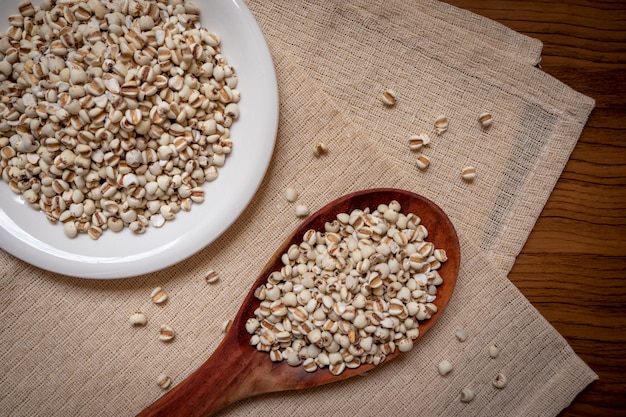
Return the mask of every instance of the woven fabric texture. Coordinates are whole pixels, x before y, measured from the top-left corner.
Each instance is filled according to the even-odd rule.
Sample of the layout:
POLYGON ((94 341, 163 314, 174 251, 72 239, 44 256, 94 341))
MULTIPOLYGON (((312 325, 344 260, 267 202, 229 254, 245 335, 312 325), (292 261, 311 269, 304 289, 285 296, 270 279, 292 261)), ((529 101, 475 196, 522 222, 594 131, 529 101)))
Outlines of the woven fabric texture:
POLYGON ((410 190, 433 200, 448 213, 459 233, 462 251, 461 269, 454 295, 440 320, 412 350, 364 376, 313 389, 279 393, 240 401, 219 414, 227 416, 272 414, 278 416, 311 415, 426 415, 555 416, 596 376, 578 357, 558 333, 517 290, 506 276, 561 172, 595 103, 533 67, 539 60, 540 44, 493 22, 439 2, 288 2, 248 1, 273 53, 280 91, 280 122, 274 157, 260 189, 241 217, 217 241, 183 262, 153 274, 120 280, 83 280, 42 271, 0 251, 0 391, 0 408, 8 416, 132 416, 162 395, 155 378, 163 371, 177 384, 204 362, 222 340, 221 324, 233 316, 264 263, 300 221, 283 195, 286 186, 300 190, 299 201, 313 210, 348 192, 375 187, 395 187, 410 190), (415 166, 416 153, 408 150, 408 136, 425 131, 433 141, 421 151, 433 161, 425 172, 415 166), (161 323, 170 324, 178 334, 171 344, 160 343, 156 336, 161 323), (146 328, 132 328, 127 321, 130 312, 142 309, 149 318, 146 328), (153 305, 148 296, 155 286, 162 286, 170 297, 165 305, 153 305), (432 123, 439 113, 449 117, 450 129, 438 137, 432 123), (399 93, 396 107, 382 106, 380 98, 387 87, 399 93), (468 164, 477 167, 478 177, 471 184, 460 179, 460 170, 468 164), (472 386, 477 398, 467 405, 458 401, 461 388, 472 386), (505 390, 495 389, 490 381, 500 371, 510 380, 505 390), (492 112, 495 122, 486 130, 476 120, 481 111, 492 112), (455 367, 445 378, 438 374, 436 365, 445 358, 455 367), (329 154, 317 158, 311 153, 315 142, 327 142, 329 154), (219 272, 220 280, 209 286, 203 278, 210 269, 219 272), (459 327, 468 331, 469 339, 460 344, 453 334, 459 327), (494 343, 502 349, 498 358, 488 356, 488 347, 494 343))
POLYGON ((349 2, 304 2, 300 5, 260 2, 251 5, 273 50, 290 55, 345 114, 387 153, 393 154, 398 167, 413 177, 421 193, 439 203, 461 228, 467 227, 503 271, 508 271, 530 232, 578 138, 594 102, 529 64, 526 53, 518 60, 512 60, 509 53, 520 34, 506 36, 504 46, 494 48, 496 35, 459 42, 456 36, 469 37, 471 32, 463 29, 455 32, 453 24, 468 13, 447 6, 453 19, 443 33, 435 28, 439 26, 444 14, 431 18, 409 2, 391 1, 379 6, 369 2, 357 6, 349 2), (415 154, 408 151, 408 138, 423 131, 430 135, 433 143, 422 152, 432 160, 428 175, 421 175, 415 168, 415 154), (465 165, 475 165, 479 175, 476 183, 469 186, 460 179, 460 172, 465 165), (390 87, 399 95, 397 105, 390 109, 380 102, 381 94, 390 87), (434 132, 434 119, 441 114, 447 116, 450 122, 449 130, 438 137, 434 132), (495 122, 487 129, 481 128, 477 118, 482 111, 492 113, 495 122), (301 21, 306 21, 313 28, 304 31, 301 21))

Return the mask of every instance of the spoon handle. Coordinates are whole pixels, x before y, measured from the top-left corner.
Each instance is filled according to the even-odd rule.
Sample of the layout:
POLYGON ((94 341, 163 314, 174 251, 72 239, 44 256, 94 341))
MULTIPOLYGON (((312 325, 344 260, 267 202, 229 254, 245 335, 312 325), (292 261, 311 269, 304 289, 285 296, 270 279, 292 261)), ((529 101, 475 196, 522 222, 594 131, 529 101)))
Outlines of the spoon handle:
POLYGON ((250 371, 254 369, 253 360, 249 355, 244 355, 232 338, 225 338, 208 360, 193 373, 163 396, 137 415, 137 417, 153 417, 160 416, 175 417, 179 416, 194 417, 208 417, 234 401, 253 395, 255 379, 250 371))
MULTIPOLYGON (((443 283, 439 286, 434 304, 438 311, 418 328, 420 337, 432 326, 447 304, 452 294, 459 270, 460 252, 458 237, 451 222, 442 210, 431 201, 408 191, 393 189, 374 189, 349 194, 330 203, 309 217, 297 228, 289 239, 285 240, 260 273, 243 302, 227 334, 212 356, 195 372, 138 415, 138 417, 155 416, 180 417, 207 417, 238 400, 265 393, 307 388, 340 381, 373 369, 375 364, 363 364, 357 368, 346 369, 339 375, 334 375, 327 369, 309 373, 301 366, 291 366, 287 361, 273 362, 266 353, 250 345, 250 336, 246 329, 247 318, 254 317, 260 301, 254 295, 255 289, 267 281, 268 275, 283 266, 281 255, 293 244, 300 244, 303 235, 308 229, 322 230, 327 220, 336 218, 339 213, 349 213, 355 209, 363 209, 397 200, 407 213, 418 213, 422 223, 429 226, 429 239, 436 247, 445 248, 449 259, 440 270, 443 283)), ((387 355, 385 361, 392 359, 400 353, 397 348, 391 355, 387 355)))

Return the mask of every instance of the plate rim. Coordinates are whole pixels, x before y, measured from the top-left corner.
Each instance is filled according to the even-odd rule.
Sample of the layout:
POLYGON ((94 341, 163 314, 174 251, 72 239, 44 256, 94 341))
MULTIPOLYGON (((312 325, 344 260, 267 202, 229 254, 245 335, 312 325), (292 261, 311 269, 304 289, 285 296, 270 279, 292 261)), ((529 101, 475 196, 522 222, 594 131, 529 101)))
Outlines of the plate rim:
MULTIPOLYGON (((20 232, 14 229, 16 225, 2 207, 5 197, 10 199, 22 198, 8 188, 8 184, 1 180, 2 188, 6 188, 6 194, 0 189, 0 248, 14 256, 32 265, 51 272, 83 279, 118 279, 135 277, 164 269, 181 262, 202 250, 211 244, 227 231, 246 209, 258 191, 268 171, 276 144, 279 119, 279 105, 278 86, 275 68, 269 47, 258 23, 250 11, 242 0, 219 0, 231 12, 235 12, 246 25, 246 29, 255 35, 255 49, 258 53, 257 58, 262 58, 265 87, 264 101, 267 115, 264 120, 267 124, 264 129, 268 136, 265 157, 258 167, 258 175, 252 179, 248 179, 242 193, 246 196, 240 200, 235 210, 230 207, 232 216, 224 220, 210 238, 199 241, 195 250, 169 257, 155 255, 142 257, 138 265, 136 260, 125 260, 121 263, 114 258, 101 258, 95 257, 88 262, 80 262, 49 253, 35 242, 29 241, 30 233, 20 239, 15 234, 20 232)), ((62 230, 58 230, 60 239, 67 239, 62 230)), ((196 2, 201 6, 206 5, 207 0, 196 2)), ((36 213, 46 222, 44 213, 36 213)), ((143 236, 149 239, 149 229, 143 236)), ((232 127, 236 131, 238 121, 232 127)), ((203 205, 198 205, 195 210, 201 209, 203 205)), ((167 224, 163 227, 175 227, 167 224)), ((223 38, 227 43, 229 38, 223 38)), ((224 54, 228 58, 228 51, 224 54)), ((225 167, 229 165, 227 160, 225 167)))

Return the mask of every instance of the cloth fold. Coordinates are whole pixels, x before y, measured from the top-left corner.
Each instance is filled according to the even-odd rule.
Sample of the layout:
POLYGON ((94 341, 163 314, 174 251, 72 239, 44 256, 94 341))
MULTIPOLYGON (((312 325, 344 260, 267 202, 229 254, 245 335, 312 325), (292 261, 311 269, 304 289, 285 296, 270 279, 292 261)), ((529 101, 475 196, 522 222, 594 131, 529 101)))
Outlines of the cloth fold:
POLYGON ((175 385, 201 365, 222 340, 221 323, 234 316, 249 287, 269 257, 300 221, 295 215, 295 205, 286 201, 283 190, 292 186, 300 192, 298 201, 313 210, 348 192, 375 187, 400 187, 427 196, 447 212, 459 233, 462 251, 461 269, 454 295, 439 321, 410 351, 361 377, 322 387, 243 400, 223 411, 221 415, 258 415, 271 409, 276 416, 360 414, 488 415, 499 416, 525 415, 554 416, 597 376, 577 357, 567 343, 505 276, 527 237, 571 151, 594 103, 533 67, 541 45, 492 22, 436 1, 426 1, 405 6, 403 2, 387 1, 384 7, 365 2, 248 2, 266 36, 275 60, 281 101, 279 129, 274 157, 259 191, 239 219, 211 245, 181 263, 152 274, 121 280, 82 280, 41 271, 0 250, 0 347, 4 350, 0 371, 0 407, 12 416, 33 415, 133 415, 163 394, 155 382, 158 374, 167 373, 175 385), (422 172, 414 165, 415 153, 408 150, 408 136, 427 130, 433 142, 421 151, 432 159, 431 168, 422 172), (463 50, 448 42, 463 35, 489 56, 476 58, 474 49, 463 50), (148 314, 148 326, 138 329, 130 328, 127 315, 138 309, 148 314), (170 324, 178 334, 171 344, 162 344, 156 338, 161 323, 170 324), (441 112, 450 118, 450 129, 441 136, 434 135, 432 121, 441 112), (390 86, 400 94, 396 107, 382 106, 379 95, 390 86), (170 297, 165 305, 155 306, 148 297, 155 286, 162 286, 170 297), (478 178, 471 184, 460 179, 460 169, 469 164, 477 166, 478 178), (484 130, 476 120, 482 110, 494 113, 494 125, 484 130), (473 403, 460 403, 460 390, 468 385, 477 393, 473 403), (499 371, 506 375, 509 385, 500 391, 490 382, 499 371), (445 358, 453 364, 453 372, 442 378, 436 365, 445 358), (317 141, 329 144, 329 154, 316 158, 312 151, 317 141), (221 280, 208 286, 203 279, 209 270, 217 271, 221 280), (495 343, 502 351, 496 359, 488 356, 488 347, 495 343), (470 334, 463 344, 453 335, 461 327, 470 334), (440 36, 457 28, 450 38, 440 36))
POLYGON ((536 45, 536 41, 520 41, 527 38, 510 30, 500 39, 501 26, 496 24, 488 34, 478 29, 455 28, 456 20, 445 21, 445 14, 453 19, 469 14, 441 3, 436 7, 426 7, 431 3, 391 1, 378 5, 373 2, 335 2, 311 1, 296 3, 248 1, 273 51, 279 51, 301 65, 346 115, 397 159, 397 165, 413 177, 428 198, 440 194, 439 202, 452 218, 471 229, 502 271, 508 272, 532 228, 567 160, 594 105, 593 100, 573 90, 530 64, 527 57, 541 50, 535 46, 532 53, 526 52, 520 60, 511 59, 512 44, 536 45), (414 168, 415 154, 408 151, 407 138, 423 131, 430 135, 433 143, 422 151, 432 162, 428 175, 423 175, 414 168), (486 181, 495 187, 469 187, 460 180, 460 173, 465 165, 475 165, 478 172, 477 184, 486 181), (396 106, 389 108, 381 104, 380 97, 387 88, 393 88, 399 97, 396 106), (434 120, 440 114, 449 117, 451 127, 439 137, 434 132, 434 120), (495 122, 487 129, 481 128, 477 118, 482 111, 492 113, 495 122), (451 42, 457 36, 468 37, 463 43, 451 42), (423 11, 446 10, 432 17, 423 11), (446 36, 437 29, 443 25, 446 36))
POLYGON ((411 2, 373 3, 365 0, 356 3, 359 7, 370 10, 372 14, 382 16, 389 14, 389 20, 402 26, 411 32, 416 33, 416 26, 423 22, 423 29, 419 33, 428 33, 430 37, 445 39, 446 44, 460 45, 463 50, 478 53, 482 54, 485 49, 493 50, 520 62, 534 66, 541 62, 542 43, 538 40, 521 34, 503 25, 469 11, 435 0, 423 0, 411 2), (418 16, 428 15, 430 19, 407 19, 407 16, 418 16))

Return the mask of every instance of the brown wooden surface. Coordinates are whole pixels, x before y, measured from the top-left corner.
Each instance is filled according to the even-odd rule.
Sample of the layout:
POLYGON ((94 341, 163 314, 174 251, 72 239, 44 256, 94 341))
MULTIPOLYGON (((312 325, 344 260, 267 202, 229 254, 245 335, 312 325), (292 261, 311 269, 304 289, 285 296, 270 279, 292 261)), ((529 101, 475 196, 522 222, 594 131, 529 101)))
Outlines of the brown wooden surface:
POLYGON ((626 415, 626 187, 626 43, 626 2, 617 0, 569 0, 565 1, 499 0, 445 0, 449 3, 497 21, 519 32, 541 40, 544 45, 541 66, 543 70, 578 91, 595 99, 596 106, 568 163, 525 246, 509 276, 512 281, 556 329, 565 337, 576 352, 600 376, 560 416, 603 416, 626 415))
MULTIPOLYGON (((313 387, 349 378, 372 370, 376 365, 365 364, 355 368, 348 368, 339 375, 335 376, 325 369, 308 374, 302 367, 292 367, 285 361, 275 363, 269 360, 267 353, 259 352, 249 343, 250 337, 245 328, 246 320, 253 316, 260 303, 254 294, 255 289, 266 283, 268 275, 284 266, 281 257, 292 244, 301 244, 304 233, 310 229, 323 231, 325 222, 335 220, 338 213, 350 213, 354 210, 386 204, 394 200, 399 201, 404 213, 419 213, 421 223, 429 229, 428 240, 438 248, 445 248, 448 259, 438 271, 444 281, 437 289, 437 298, 433 303, 438 308, 428 321, 420 323, 419 330, 420 339, 433 326, 447 305, 455 287, 460 265, 460 246, 454 226, 443 211, 432 201, 408 191, 385 188, 361 191, 349 194, 329 203, 303 221, 287 240, 281 245, 267 263, 250 289, 227 334, 212 356, 192 374, 143 411, 136 417, 208 417, 237 400, 264 393, 313 387)), ((398 350, 386 357, 385 361, 391 360, 399 354, 398 350)))

